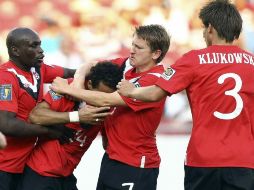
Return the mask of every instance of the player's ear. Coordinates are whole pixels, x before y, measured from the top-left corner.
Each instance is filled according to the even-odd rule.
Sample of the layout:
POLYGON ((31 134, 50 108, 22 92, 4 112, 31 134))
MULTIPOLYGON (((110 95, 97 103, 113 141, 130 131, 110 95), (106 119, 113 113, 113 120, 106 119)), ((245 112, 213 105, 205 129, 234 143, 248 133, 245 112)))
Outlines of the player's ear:
POLYGON ((92 85, 92 81, 90 80, 88 80, 87 85, 88 90, 92 90, 93 89, 92 85))
POLYGON ((11 46, 11 50, 12 54, 18 57, 19 55, 19 51, 17 47, 13 46, 11 46))
POLYGON ((160 56, 162 52, 160 51, 162 50, 157 50, 152 53, 152 58, 155 60, 157 60, 160 56))
POLYGON ((210 23, 207 28, 208 33, 211 33, 214 29, 212 25, 210 23))

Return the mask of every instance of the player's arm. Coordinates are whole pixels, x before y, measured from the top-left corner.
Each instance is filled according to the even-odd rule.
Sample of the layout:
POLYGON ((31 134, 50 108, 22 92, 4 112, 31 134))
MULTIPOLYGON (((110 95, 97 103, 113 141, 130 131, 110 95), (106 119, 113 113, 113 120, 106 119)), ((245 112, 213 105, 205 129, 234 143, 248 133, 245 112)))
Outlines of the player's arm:
POLYGON ((133 84, 126 80, 122 80, 122 81, 118 83, 117 88, 118 88, 118 92, 124 96, 136 99, 143 101, 149 102, 153 102, 158 101, 167 96, 167 92, 155 85, 144 87, 140 87, 136 88, 133 84))
POLYGON ((119 94, 118 92, 108 93, 101 92, 97 91, 93 91, 80 89, 74 90, 76 89, 69 88, 69 90, 66 90, 66 94, 82 100, 88 103, 89 104, 96 106, 126 106, 126 104, 119 94))
POLYGON ((69 78, 74 77, 74 75, 76 71, 75 69, 64 68, 64 71, 63 78, 69 78))
POLYGON ((126 104, 118 93, 119 92, 107 93, 103 92, 93 91, 82 89, 75 88, 72 86, 68 85, 68 84, 67 80, 57 77, 52 84, 52 86, 50 88, 54 91, 58 93, 63 94, 69 95, 81 100, 82 100, 91 105, 98 106, 125 106, 126 104))
POLYGON ((44 101, 40 103, 30 112, 29 119, 29 121, 32 123, 40 125, 47 125, 62 124, 70 122, 68 112, 57 112, 50 109, 50 105, 46 102, 44 101))
POLYGON ((0 131, 4 134, 10 136, 20 137, 27 136, 31 136, 48 135, 49 133, 49 132, 48 128, 39 125, 31 124, 17 118, 16 117, 16 113, 11 112, 7 111, 0 111, 0 131))
POLYGON ((20 137, 41 136, 45 136, 51 139, 60 139, 62 143, 63 142, 68 142, 68 139, 73 137, 73 130, 66 127, 62 125, 47 127, 35 124, 31 124, 17 118, 15 113, 6 111, 0 111, 0 130, 3 134, 14 137, 20 137))
POLYGON ((70 84, 74 87, 78 88, 82 88, 82 89, 84 88, 84 84, 85 78, 88 74, 89 73, 91 68, 97 64, 99 62, 93 61, 92 61, 81 65, 76 71, 74 75, 74 79, 72 83, 70 84))
MULTIPOLYGON (((63 124, 72 122, 76 122, 72 119, 71 121, 70 112, 61 112, 55 111, 51 109, 49 104, 45 101, 44 101, 40 103, 30 112, 29 119, 32 123, 43 125, 48 125, 63 124)), ((86 106, 78 111, 77 110, 78 118, 80 123, 95 124, 104 120, 104 118, 110 114, 109 109, 111 108, 107 107, 103 107, 99 108, 88 106, 86 106)))

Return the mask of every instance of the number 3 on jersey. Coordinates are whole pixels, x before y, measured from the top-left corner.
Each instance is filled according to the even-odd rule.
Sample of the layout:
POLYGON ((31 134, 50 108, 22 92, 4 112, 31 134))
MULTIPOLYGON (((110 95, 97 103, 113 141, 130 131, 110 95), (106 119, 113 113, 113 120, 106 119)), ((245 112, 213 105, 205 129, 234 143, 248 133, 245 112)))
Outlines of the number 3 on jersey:
POLYGON ((230 113, 223 113, 216 111, 213 113, 215 117, 220 118, 218 119, 228 120, 233 119, 240 115, 241 112, 243 108, 243 101, 241 97, 238 93, 241 89, 242 85, 242 81, 239 75, 238 75, 234 73, 228 73, 221 75, 218 79, 218 83, 220 84, 224 83, 225 79, 230 78, 234 79, 236 84, 235 87, 231 90, 225 91, 225 95, 231 96, 235 99, 236 103, 236 108, 230 113))

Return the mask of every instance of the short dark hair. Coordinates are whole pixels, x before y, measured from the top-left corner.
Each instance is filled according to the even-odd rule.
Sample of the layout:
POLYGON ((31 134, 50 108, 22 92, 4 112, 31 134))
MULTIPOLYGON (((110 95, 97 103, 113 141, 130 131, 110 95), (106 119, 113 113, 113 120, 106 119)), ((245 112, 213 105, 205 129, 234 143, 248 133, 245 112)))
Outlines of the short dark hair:
POLYGON ((109 61, 104 61, 98 63, 90 69, 90 71, 87 77, 86 76, 86 80, 91 80, 92 86, 93 88, 97 88, 101 81, 104 85, 105 85, 109 87, 114 90, 116 90, 116 86, 123 76, 123 69, 117 65, 109 61))
POLYGON ((210 23, 214 28, 215 28, 217 32, 219 37, 226 40, 226 42, 232 42, 236 39, 238 39, 242 29, 242 19, 240 14, 235 5, 233 4, 228 0, 215 0, 211 1, 202 8, 199 14, 199 17, 202 21, 205 27, 208 27, 210 23))
POLYGON ((15 46, 22 45, 22 40, 23 40, 28 37, 28 36, 32 34, 36 34, 37 36, 36 32, 31 29, 24 27, 17 27, 19 28, 15 28, 10 31, 7 36, 6 41, 6 45, 9 50, 12 47, 10 46, 15 46))
POLYGON ((135 28, 135 34, 140 38, 141 38, 147 42, 152 52, 156 51, 157 50, 161 50, 161 54, 159 58, 156 61, 156 63, 158 63, 162 61, 162 60, 165 56, 169 48, 170 44, 170 38, 166 30, 163 26, 155 24, 151 24, 153 25, 149 25, 139 26, 135 28))

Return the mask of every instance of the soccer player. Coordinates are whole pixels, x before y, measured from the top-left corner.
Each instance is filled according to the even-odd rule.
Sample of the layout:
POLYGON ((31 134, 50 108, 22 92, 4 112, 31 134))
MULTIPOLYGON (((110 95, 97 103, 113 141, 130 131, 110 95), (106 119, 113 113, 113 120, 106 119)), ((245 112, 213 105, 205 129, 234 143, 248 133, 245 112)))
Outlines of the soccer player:
MULTIPOLYGON (((0 131, 6 135, 7 141, 7 147, 0 151, 0 190, 14 190, 20 179, 28 156, 32 150, 36 141, 36 136, 41 135, 45 135, 52 138, 60 137, 66 130, 67 132, 71 129, 64 127, 57 127, 63 129, 65 131, 59 131, 52 127, 49 128, 38 125, 28 123, 27 120, 30 112, 36 104, 36 103, 42 99, 43 91, 43 83, 50 83, 56 76, 67 77, 73 77, 75 70, 66 69, 56 66, 50 66, 43 63, 43 57, 44 57, 40 39, 37 33, 30 29, 26 28, 15 28, 9 32, 6 40, 9 56, 9 61, 0 65, 0 131)), ((88 109, 87 111, 83 110, 81 115, 92 115, 84 119, 89 122, 92 118, 93 114, 88 109)))
POLYGON ((243 50, 233 44, 234 40, 238 39, 242 28, 242 19, 238 11, 234 5, 227 0, 214 0, 205 5, 200 11, 199 16, 204 26, 203 35, 208 48, 197 50, 193 50, 183 55, 172 67, 167 69, 154 86, 142 88, 134 88, 131 84, 126 81, 121 82, 118 86, 120 94, 130 97, 145 101, 158 101, 168 95, 174 94, 186 89, 193 117, 193 127, 191 136, 187 151, 185 163, 185 189, 188 190, 254 190, 254 184, 254 109, 253 105, 254 99, 254 55, 243 50))
MULTIPOLYGON (((156 143, 156 136, 155 132, 158 127, 164 109, 165 98, 158 102, 152 103, 146 103, 122 96, 116 92, 112 93, 106 93, 75 89, 68 85, 64 79, 57 78, 51 88, 59 93, 67 94, 83 100, 90 104, 97 106, 116 106, 113 114, 105 119, 104 123, 108 144, 105 155, 102 160, 100 172, 97 186, 97 190, 112 189, 127 189, 150 190, 155 190, 157 185, 157 179, 159 172, 160 158, 156 143)), ((134 34, 129 58, 125 59, 117 58, 114 62, 125 67, 124 74, 124 78, 132 81, 137 86, 145 86, 154 84, 162 73, 164 69, 160 63, 166 54, 170 44, 170 38, 164 28, 158 25, 137 26, 134 34)))
MULTIPOLYGON (((70 123, 65 125, 75 130, 75 136, 72 142, 67 144, 62 144, 57 140, 40 139, 29 158, 27 162, 27 167, 25 168, 22 186, 18 190, 33 190, 35 186, 37 190, 53 189, 58 190, 72 190, 77 189, 76 184, 76 179, 73 174, 73 171, 80 161, 82 156, 89 147, 101 128, 99 125, 95 126, 81 125, 78 123, 70 123)), ((62 112, 70 112, 78 109, 78 107, 83 106, 84 102, 79 101, 75 102, 55 93, 51 89, 44 97, 44 101, 38 104, 33 110, 30 115, 31 122, 39 123, 45 125, 52 124, 52 122, 56 122, 60 123, 59 116, 62 112)), ((86 89, 110 93, 115 91, 117 83, 122 79, 123 73, 119 66, 108 62, 102 62, 91 68, 90 74, 86 77, 86 89)))

